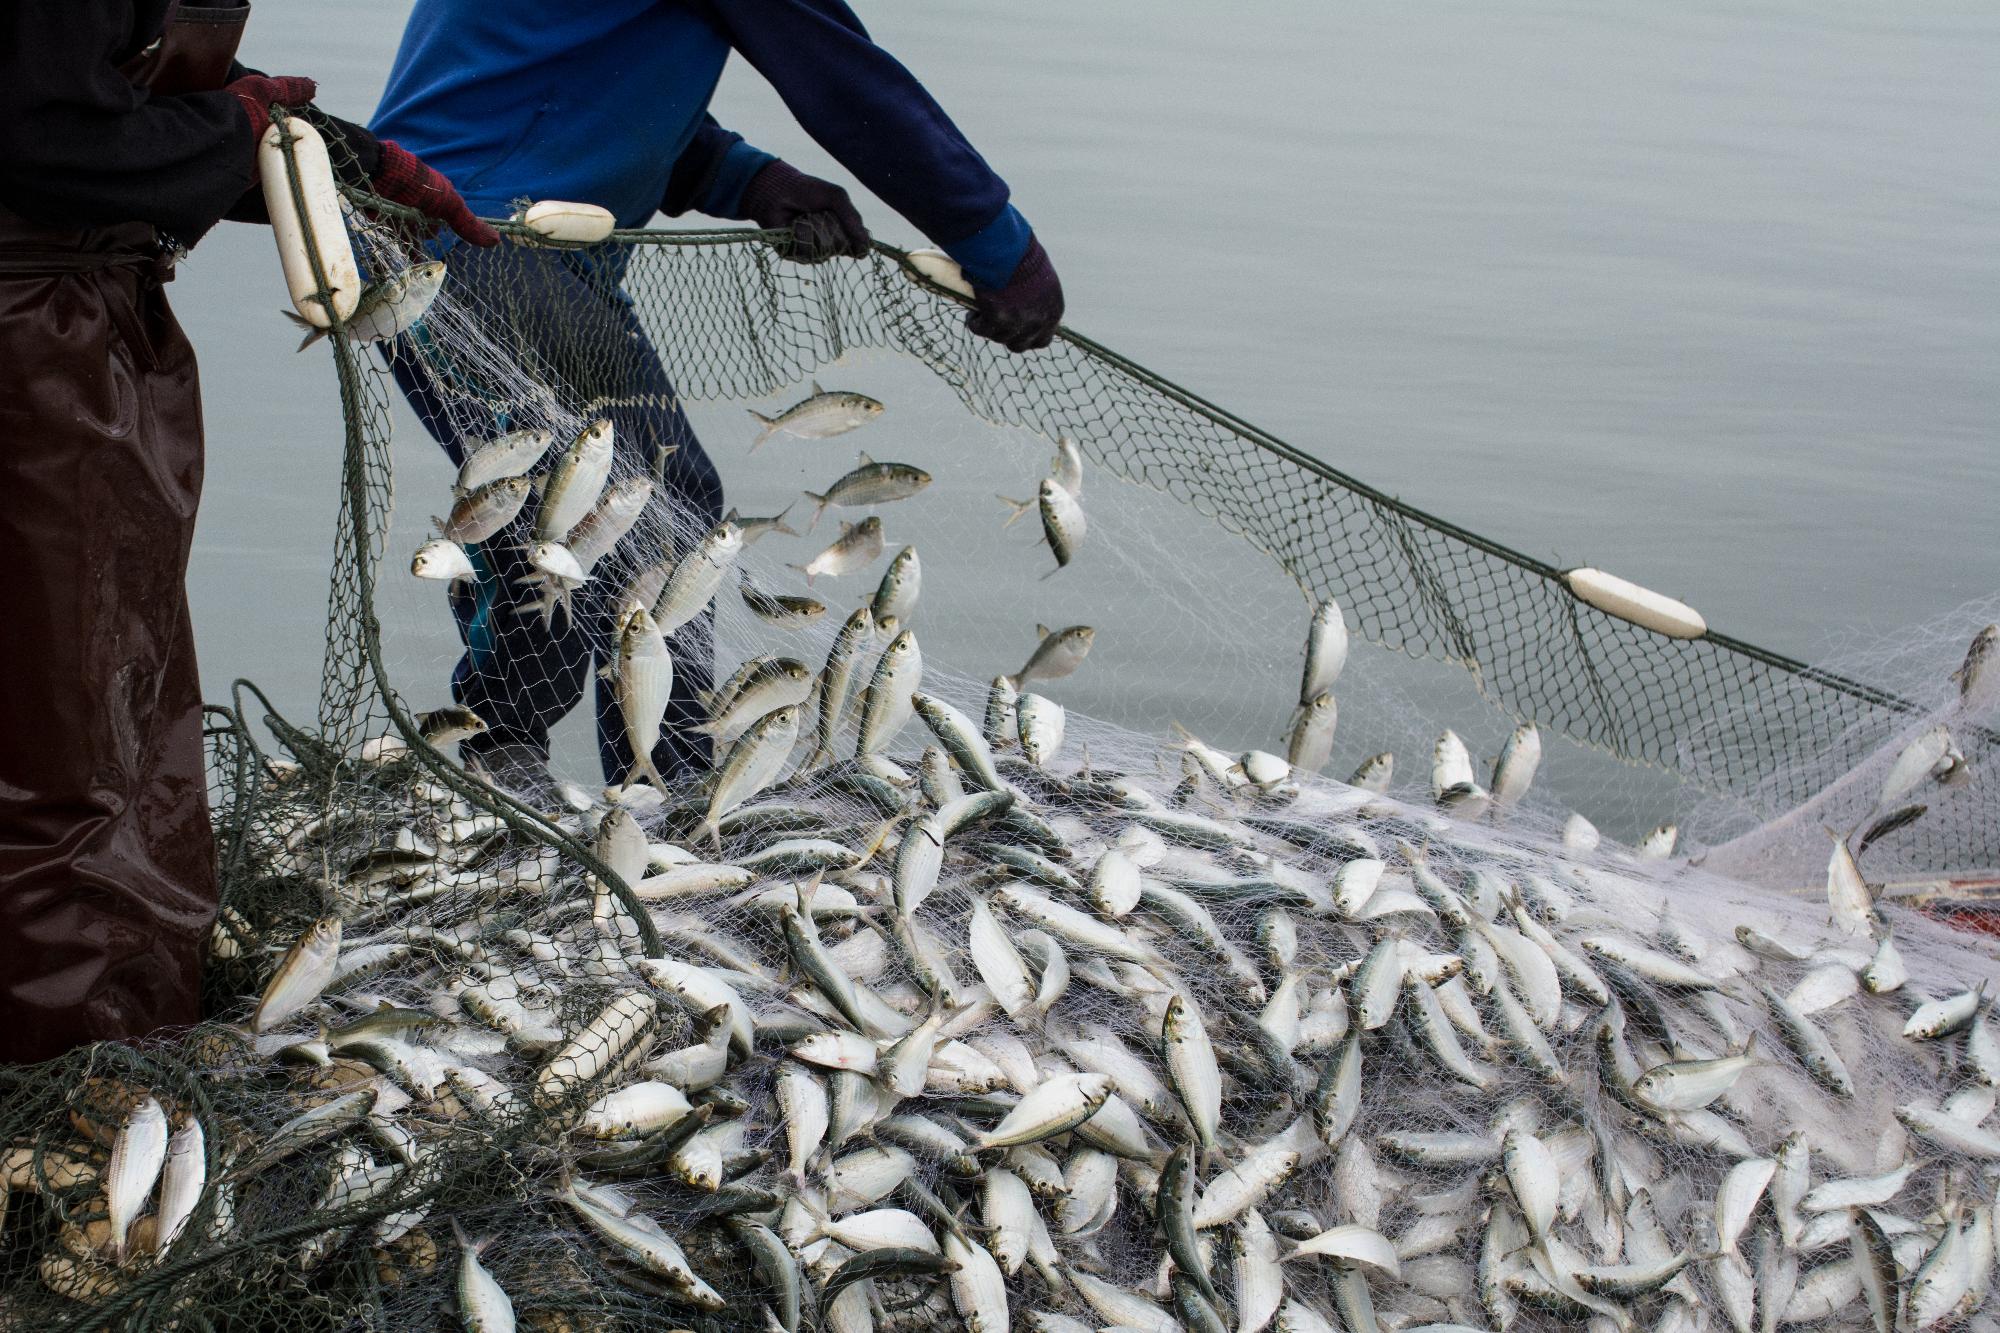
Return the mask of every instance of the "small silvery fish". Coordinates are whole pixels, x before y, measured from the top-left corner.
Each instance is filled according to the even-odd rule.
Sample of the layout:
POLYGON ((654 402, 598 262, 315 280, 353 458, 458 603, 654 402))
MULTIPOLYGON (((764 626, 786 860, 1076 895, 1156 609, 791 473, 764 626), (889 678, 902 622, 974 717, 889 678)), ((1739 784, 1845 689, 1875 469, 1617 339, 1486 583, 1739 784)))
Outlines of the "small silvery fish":
POLYGON ((546 473, 533 530, 534 539, 559 543, 566 540, 571 529, 584 519, 597 504, 610 475, 613 460, 614 434, 610 420, 599 418, 585 427, 546 473))
POLYGON ((169 1140, 161 1181, 157 1217, 155 1252, 164 1256, 183 1229, 199 1202, 207 1180, 206 1140, 200 1121, 190 1114, 169 1140))
POLYGON ((1027 693, 1020 695, 1016 707, 1020 743, 1024 757, 1037 766, 1045 764, 1060 748, 1064 736, 1066 720, 1065 711, 1055 702, 1037 694, 1027 693))
POLYGON ((763 623, 782 630, 795 630, 811 623, 826 612, 825 604, 811 597, 770 593, 756 586, 746 573, 742 579, 740 591, 743 602, 763 623))
POLYGON ((109 1252, 113 1265, 125 1262, 128 1234, 152 1191, 166 1160, 169 1136, 167 1117, 159 1102, 148 1094, 133 1110, 113 1141, 110 1160, 105 1169, 105 1197, 110 1229, 109 1252))
POLYGON ((1330 596, 1315 609, 1306 643, 1306 655, 1299 702, 1305 704, 1331 689, 1343 669, 1348 656, 1349 638, 1342 607, 1330 596))
POLYGON ((571 551, 565 546, 553 541, 531 542, 527 552, 529 563, 534 569, 563 582, 574 585, 588 581, 588 574, 571 551))
POLYGON ((1393 753, 1383 752, 1364 760, 1349 779, 1349 785, 1364 790, 1379 793, 1386 792, 1393 778, 1394 766, 1393 753))
POLYGON ((885 747, 914 713, 913 697, 921 682, 923 669, 922 654, 913 631, 904 630, 892 641, 877 663, 863 697, 857 753, 857 757, 871 754, 885 747))
POLYGON ((571 531, 565 544, 583 570, 590 571, 634 527, 653 495, 653 482, 646 477, 627 477, 611 483, 604 491, 597 504, 571 531))
POLYGON ((884 409, 884 404, 865 395, 848 391, 825 391, 813 380, 809 396, 773 417, 750 409, 750 414, 763 428, 750 446, 752 453, 774 435, 781 433, 804 439, 825 439, 851 431, 880 415, 884 409))
POLYGON ((1070 495, 1080 499, 1083 476, 1083 459, 1077 443, 1066 435, 1058 439, 1055 452, 1051 460, 1049 476, 1070 495))
POLYGON ((753 544, 764 536, 774 532, 792 536, 801 535, 784 522, 793 506, 789 505, 776 516, 764 517, 745 517, 732 507, 723 520, 736 526, 741 532, 744 545, 753 544))
POLYGON ((342 930, 341 917, 330 915, 317 920, 287 952, 266 988, 251 1021, 252 1032, 266 1032, 312 1003, 333 979, 338 963, 342 930))
POLYGON ((662 721, 673 688, 674 668, 671 654, 659 629, 643 606, 630 607, 620 622, 617 657, 602 670, 610 676, 627 743, 634 757, 634 769, 626 775, 628 787, 634 775, 644 774, 660 792, 667 788, 654 763, 653 752, 660 738, 662 721))
POLYGON ((776 710, 754 723, 735 743, 717 767, 708 807, 699 831, 716 844, 720 844, 719 819, 775 781, 782 770, 799 735, 800 705, 790 704, 776 710))
POLYGON ((1331 758, 1333 739, 1338 720, 1338 709, 1333 693, 1325 691, 1297 709, 1288 735, 1286 761, 1291 767, 1307 773, 1319 773, 1331 758))
POLYGON ((1939 725, 1928 729, 1906 745, 1898 755, 1884 779, 1877 803, 1876 810, 1885 810, 1898 805, 1929 776, 1953 749, 1953 740, 1946 726, 1939 725))
POLYGON ((1976 634, 1969 645, 1963 662, 1950 676, 1959 688, 1961 708, 1970 711, 1983 710, 2000 684, 2000 624, 1988 624, 1976 634))
POLYGON ((863 606, 852 613, 837 635, 818 679, 819 709, 815 750, 807 766, 815 766, 834 760, 836 741, 863 647, 874 638, 875 629, 869 609, 863 606))
POLYGON ((448 517, 432 519, 437 531, 445 541, 466 545, 484 541, 498 533, 517 517, 532 492, 531 483, 524 477, 514 477, 495 482, 460 497, 455 501, 448 517))
POLYGON ((411 573, 418 578, 454 582, 474 579, 475 571, 463 548, 456 543, 439 537, 423 543, 414 554, 411 563, 411 573))
POLYGON ((707 533, 674 567, 652 608, 653 619, 663 634, 670 635, 698 617, 710 604, 745 545, 742 530, 726 519, 707 533))
POLYGON ((1504 807, 1517 803, 1530 788, 1541 758, 1542 749, 1539 731, 1534 723, 1528 722, 1517 727, 1509 736, 1496 760, 1492 776, 1491 793, 1495 804, 1504 807))
POLYGON ((1034 629, 1039 643, 1025 665, 1014 675, 1000 678, 1016 691, 1033 679, 1050 680, 1067 677, 1081 665, 1094 643, 1095 629, 1088 626, 1072 626, 1059 631, 1053 631, 1038 623, 1034 629))
POLYGON ((806 498, 815 502, 815 511, 807 528, 811 530, 828 507, 864 507, 893 502, 916 495, 932 482, 930 474, 911 465, 891 462, 878 462, 863 451, 859 456, 859 465, 830 485, 824 493, 805 492, 806 498))
POLYGON ((1041 480, 1035 500, 1019 501, 1003 496, 998 497, 1014 510, 1006 525, 1011 524, 1030 509, 1036 509, 1041 517, 1044 537, 1057 562, 1057 569, 1042 577, 1049 577, 1069 564, 1085 538, 1087 524, 1084 512, 1075 495, 1053 478, 1041 480))
MULTIPOLYGON (((390 339, 408 330, 425 315, 441 291, 447 268, 442 260, 430 260, 365 285, 346 323, 344 334, 352 343, 365 344, 390 339)), ((287 318, 308 333, 299 345, 299 352, 325 336, 331 330, 322 329, 292 311, 282 311, 287 318)))
POLYGON ((905 546, 891 561, 876 591, 871 608, 872 615, 879 632, 886 634, 895 634, 914 612, 921 590, 921 567, 915 546, 905 546))
POLYGON ((481 1263, 479 1257, 483 1244, 475 1245, 454 1218, 451 1227, 461 1249, 461 1260, 457 1278, 457 1296, 461 1321, 467 1333, 512 1333, 516 1326, 514 1307, 508 1295, 481 1263))
POLYGON ((841 536, 806 564, 790 566, 805 573, 809 584, 819 575, 839 576, 867 566, 881 556, 884 546, 881 521, 878 517, 870 516, 858 524, 843 524, 841 536))
POLYGON ((454 490, 456 494, 466 494, 492 482, 529 473, 540 463, 553 443, 553 434, 545 429, 524 429, 509 432, 481 443, 466 454, 455 481, 454 490))
POLYGON ((475 712, 462 706, 454 705, 415 715, 413 719, 422 738, 431 745, 441 747, 481 734, 487 729, 485 721, 475 712))

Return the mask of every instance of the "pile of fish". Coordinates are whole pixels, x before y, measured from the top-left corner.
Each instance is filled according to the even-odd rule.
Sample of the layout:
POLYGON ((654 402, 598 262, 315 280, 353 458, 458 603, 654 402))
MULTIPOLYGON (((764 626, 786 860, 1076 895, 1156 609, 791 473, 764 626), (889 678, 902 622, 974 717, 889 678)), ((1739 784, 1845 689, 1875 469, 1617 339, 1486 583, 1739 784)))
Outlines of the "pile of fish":
MULTIPOLYGON (((1660 1330, 1989 1326, 2000 1144, 1993 960, 1876 905, 1845 840, 1835 843, 1823 904, 1767 899, 1674 863, 1671 824, 1624 850, 1574 816, 1556 843, 1511 824, 1543 757, 1536 728, 1518 727, 1484 778, 1454 732, 1434 745, 1427 803, 1393 798, 1389 754, 1326 783, 1348 629, 1332 602, 1315 614, 1283 754, 1127 738, 1113 766, 1071 744, 1062 705, 1027 688, 1080 670, 1096 631, 1043 629, 1029 661, 981 689, 926 669, 913 628, 921 567, 907 546, 834 636, 822 665, 754 655, 708 699, 717 769, 700 788, 667 786, 649 767, 598 795, 562 786, 547 817, 611 871, 603 880, 426 770, 398 739, 265 763, 213 957, 247 1000, 173 1050, 199 1087, 139 1059, 50 1087, 47 1116, 0 1139, 0 1309, 78 1311, 132 1298, 155 1273, 179 1282, 140 1322, 179 1326, 230 1271, 265 1304, 242 1324, 279 1327, 308 1303, 350 1309, 355 1327, 871 1329, 1325 1331, 1562 1327, 1660 1330), (333 761, 344 785, 335 809, 315 775, 333 761)), ((423 577, 471 578, 470 546, 521 530, 551 619, 646 508, 649 480, 612 481, 611 425, 596 421, 557 451, 550 431, 514 431, 467 455, 452 511, 412 566, 423 577)), ((634 753, 653 751, 674 672, 664 638, 715 603, 747 545, 786 522, 736 516, 628 580, 610 677, 634 753)), ((1060 570, 1084 542, 1081 456, 1065 441, 1032 502, 1060 570)), ((868 457, 812 498, 817 511, 907 500, 929 476, 868 457)), ((872 420, 881 404, 819 388, 760 434, 828 438, 872 420)), ((881 518, 870 514, 798 569, 811 581, 855 572, 884 553, 881 518)), ((827 606, 741 581, 742 602, 768 628, 800 631, 827 606)), ((1927 735, 1884 790, 1885 811, 1957 771, 1927 735)), ((478 732, 477 715, 444 707, 419 720, 436 745, 478 732)))
MULTIPOLYGON (((1494 827, 1490 807, 1519 797, 1522 738, 1509 747, 1473 819, 1456 737, 1446 737, 1429 807, 1303 776, 1273 755, 1227 756, 1187 736, 1167 747, 1180 783, 1065 760, 1061 718, 1013 687, 996 681, 982 723, 907 672, 909 714, 853 758, 826 758, 788 703, 747 724, 706 794, 632 785, 551 813, 620 879, 600 883, 429 780, 394 746, 373 746, 361 766, 380 803, 350 812, 282 799, 299 772, 275 766, 255 848, 262 883, 293 886, 324 914, 290 939, 246 897, 217 924, 217 958, 264 976, 239 1028, 198 1031, 189 1059, 261 1089, 254 1123, 129 1075, 99 1074, 41 1137, 0 1146, 4 1199, 65 1218, 31 1271, 61 1303, 100 1304, 157 1266, 270 1242, 299 1288, 365 1269, 387 1303, 476 1329, 653 1327, 1286 1330, 1557 1327, 1926 1329, 1984 1314, 1994 1266, 2000 1050, 1987 1000, 1994 967, 1967 951, 1905 960, 1919 922, 1891 931, 1841 843, 1822 905, 1775 904, 1604 844, 1543 847, 1494 827)), ((1326 698, 1324 618, 1305 685, 1326 698)))

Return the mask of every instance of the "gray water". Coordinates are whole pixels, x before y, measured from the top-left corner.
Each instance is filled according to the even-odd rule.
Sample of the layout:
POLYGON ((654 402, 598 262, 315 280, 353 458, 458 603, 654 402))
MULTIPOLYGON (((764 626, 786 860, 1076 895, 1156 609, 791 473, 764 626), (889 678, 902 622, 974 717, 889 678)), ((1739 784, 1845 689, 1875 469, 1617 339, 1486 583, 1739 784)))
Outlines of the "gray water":
MULTIPOLYGON (((1807 659, 1896 635, 2000 589, 1995 428, 2000 421, 2000 124, 1991 72, 2000 65, 2000 19, 1988 4, 1696 4, 1671 12, 1577 4, 1264 3, 1221 23, 1214 8, 1115 1, 864 4, 872 32, 919 74, 1011 185, 1063 274, 1072 324, 1346 470, 1454 521, 1563 564, 1594 563, 1691 601, 1720 629, 1807 659)), ((208 694, 247 674, 304 714, 317 687, 340 436, 331 372, 323 355, 295 357, 274 255, 262 231, 226 225, 198 249, 172 293, 203 358, 210 476, 191 577, 208 694)), ((262 0, 245 48, 250 64, 320 79, 322 106, 359 118, 375 104, 407 0, 346 0, 339 8, 262 0)), ((715 106, 719 120, 810 171, 841 177, 751 69, 735 62, 715 106)), ((420 509, 442 484, 443 468, 418 457, 398 487, 420 509)), ((864 199, 868 220, 887 240, 922 244, 906 223, 864 199)), ((725 471, 753 491, 767 452, 725 471)))

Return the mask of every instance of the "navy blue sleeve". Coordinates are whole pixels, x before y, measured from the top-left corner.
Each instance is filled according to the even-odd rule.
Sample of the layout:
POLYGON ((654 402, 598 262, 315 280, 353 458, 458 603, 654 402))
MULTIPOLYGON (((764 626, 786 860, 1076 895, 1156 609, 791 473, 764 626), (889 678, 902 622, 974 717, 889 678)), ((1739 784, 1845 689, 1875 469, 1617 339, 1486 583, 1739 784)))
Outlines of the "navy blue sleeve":
POLYGON ((723 0, 705 8, 735 49, 772 85, 802 127, 865 186, 960 262, 977 286, 1003 287, 1029 244, 1029 225, 1010 204, 1008 187, 976 151, 912 73, 872 40, 845 0, 723 0))
POLYGON ((660 211, 676 217, 692 209, 721 218, 738 218, 741 195, 750 178, 776 158, 746 143, 740 135, 724 128, 710 115, 705 115, 690 142, 676 161, 660 211))

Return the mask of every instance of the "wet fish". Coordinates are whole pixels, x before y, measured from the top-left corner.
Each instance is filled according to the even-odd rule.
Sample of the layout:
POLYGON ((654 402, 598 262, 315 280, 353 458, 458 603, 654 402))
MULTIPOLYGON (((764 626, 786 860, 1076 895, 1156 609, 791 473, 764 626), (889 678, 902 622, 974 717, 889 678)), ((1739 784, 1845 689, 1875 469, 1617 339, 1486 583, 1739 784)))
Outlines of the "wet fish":
POLYGON ((921 591, 921 567, 915 546, 905 546, 892 559, 877 589, 871 607, 872 616, 879 631, 885 634, 894 634, 904 627, 914 611, 921 591))
POLYGON ((475 571, 463 548, 454 542, 439 538, 424 542, 412 556, 411 573, 419 578, 455 582, 474 580, 475 571))
POLYGON ((535 540, 562 543, 577 524, 597 505, 610 475, 613 459, 613 429, 610 420, 601 418, 590 422, 558 457, 545 476, 532 533, 535 540))
POLYGON ((859 456, 859 465, 832 483, 823 493, 805 492, 806 498, 815 502, 815 509, 807 530, 813 528, 828 507, 865 507, 893 502, 912 497, 930 485, 932 478, 926 471, 907 464, 876 461, 863 451, 859 456))
POLYGON ((545 429, 523 429, 509 432, 482 442, 466 452, 454 485, 455 494, 467 494, 493 482, 531 473, 547 454, 553 443, 553 433, 545 429))
MULTIPOLYGON (((343 334, 352 343, 365 344, 392 339, 414 326, 428 311, 442 289, 447 270, 444 260, 432 260, 418 263, 365 285, 345 323, 343 334)), ((296 326, 308 331, 296 350, 301 351, 330 333, 290 310, 280 312, 296 326)))
POLYGON ((742 551, 745 541, 742 530, 726 519, 705 534, 675 566, 652 608, 652 616, 663 634, 670 635, 697 618, 707 609, 742 551))
POLYGON ((752 442, 752 453, 777 433, 804 439, 825 439, 851 431, 880 415, 885 410, 882 403, 858 392, 823 390, 816 380, 811 382, 809 396, 774 416, 768 416, 751 409, 750 414, 763 428, 752 442))
POLYGON ((790 566, 806 574, 809 585, 818 576, 837 577, 865 567, 880 557, 884 548, 881 520, 871 515, 858 524, 842 524, 842 535, 806 564, 790 566))
POLYGON ((436 530, 444 540, 462 545, 476 544, 492 537, 507 527, 518 516, 532 492, 532 484, 524 477, 514 477, 491 483, 460 497, 455 501, 448 517, 433 519, 436 530))
POLYGON ((1002 678, 1010 689, 1018 690, 1034 679, 1050 680, 1068 677, 1081 665, 1094 643, 1095 629, 1087 626, 1072 626, 1056 632, 1039 623, 1035 628, 1038 644, 1025 665, 1014 675, 1002 678))

